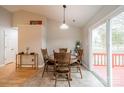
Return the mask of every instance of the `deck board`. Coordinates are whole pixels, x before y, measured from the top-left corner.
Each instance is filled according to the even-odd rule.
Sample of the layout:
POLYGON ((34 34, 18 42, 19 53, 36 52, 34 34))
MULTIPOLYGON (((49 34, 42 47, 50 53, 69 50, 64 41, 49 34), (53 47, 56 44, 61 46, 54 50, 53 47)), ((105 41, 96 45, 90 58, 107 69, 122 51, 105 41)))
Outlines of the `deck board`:
MULTIPOLYGON (((124 67, 116 67, 112 68, 112 78, 113 80, 112 81, 113 87, 124 87, 124 67)), ((94 66, 94 72, 95 70, 97 74, 98 73, 104 80, 107 80, 107 71, 106 66, 94 66)))

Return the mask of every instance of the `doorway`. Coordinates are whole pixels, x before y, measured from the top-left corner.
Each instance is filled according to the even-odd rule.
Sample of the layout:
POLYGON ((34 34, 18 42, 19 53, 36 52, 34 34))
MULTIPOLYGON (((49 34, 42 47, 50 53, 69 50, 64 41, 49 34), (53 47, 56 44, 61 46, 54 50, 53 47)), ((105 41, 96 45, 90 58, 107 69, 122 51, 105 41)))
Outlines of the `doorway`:
POLYGON ((16 54, 18 53, 18 29, 16 28, 10 28, 12 29, 7 29, 4 31, 5 35, 5 64, 12 63, 10 62, 15 62, 16 58, 16 54))
POLYGON ((0 27, 0 67, 3 66, 4 66, 4 53, 5 55, 4 46, 4 40, 5 42, 4 37, 4 31, 3 27, 0 27))

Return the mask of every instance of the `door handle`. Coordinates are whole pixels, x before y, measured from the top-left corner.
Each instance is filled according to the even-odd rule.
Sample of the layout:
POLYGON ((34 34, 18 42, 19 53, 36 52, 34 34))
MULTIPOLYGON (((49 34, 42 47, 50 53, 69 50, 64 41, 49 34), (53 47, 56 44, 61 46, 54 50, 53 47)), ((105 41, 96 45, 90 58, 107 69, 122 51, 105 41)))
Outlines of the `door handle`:
POLYGON ((10 49, 13 50, 15 49, 10 49))

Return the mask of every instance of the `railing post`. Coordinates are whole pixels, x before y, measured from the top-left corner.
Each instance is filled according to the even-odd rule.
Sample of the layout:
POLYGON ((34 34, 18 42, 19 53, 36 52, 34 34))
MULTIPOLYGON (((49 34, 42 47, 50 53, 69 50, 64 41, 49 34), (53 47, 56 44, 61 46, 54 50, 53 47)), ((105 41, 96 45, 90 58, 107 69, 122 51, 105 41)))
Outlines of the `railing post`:
POLYGON ((114 58, 114 54, 112 54, 112 68, 114 68, 114 62, 115 62, 114 58))
POLYGON ((96 56, 97 55, 93 54, 94 58, 93 62, 93 66, 97 65, 96 64, 96 56))

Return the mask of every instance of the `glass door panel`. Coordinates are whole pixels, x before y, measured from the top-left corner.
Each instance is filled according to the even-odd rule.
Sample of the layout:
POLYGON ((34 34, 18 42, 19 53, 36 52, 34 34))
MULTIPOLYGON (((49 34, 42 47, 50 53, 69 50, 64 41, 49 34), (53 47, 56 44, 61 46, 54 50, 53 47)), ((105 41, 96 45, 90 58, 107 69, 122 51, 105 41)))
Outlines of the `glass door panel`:
POLYGON ((112 36, 112 66, 113 78, 112 82, 113 86, 124 86, 124 12, 120 13, 120 14, 116 16, 111 19, 111 23, 110 26, 111 24, 112 36))
POLYGON ((106 23, 103 24, 92 30, 92 60, 93 58, 92 65, 92 71, 103 80, 106 82, 107 82, 107 56, 106 41, 106 23))

